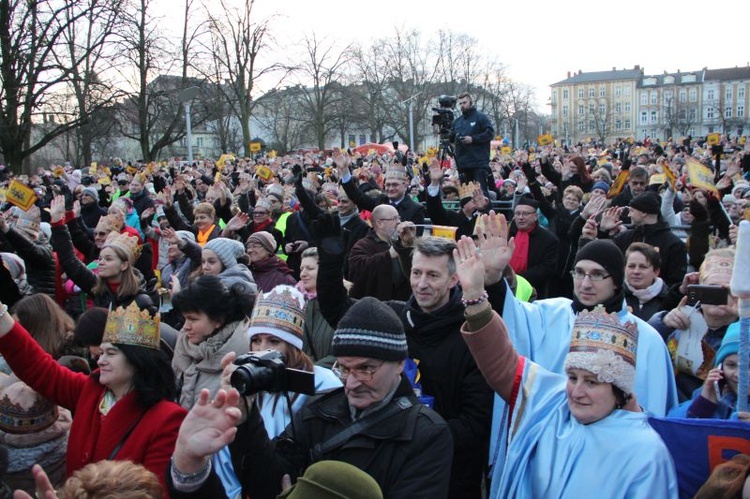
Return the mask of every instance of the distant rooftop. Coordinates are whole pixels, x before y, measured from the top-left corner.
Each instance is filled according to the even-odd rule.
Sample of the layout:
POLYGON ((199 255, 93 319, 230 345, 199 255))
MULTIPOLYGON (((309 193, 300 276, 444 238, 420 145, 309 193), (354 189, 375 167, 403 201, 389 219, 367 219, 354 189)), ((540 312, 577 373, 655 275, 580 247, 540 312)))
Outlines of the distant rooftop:
POLYGON ((629 80, 638 79, 643 76, 643 70, 637 65, 632 69, 626 69, 618 70, 615 68, 609 71, 598 71, 585 73, 579 70, 577 73, 572 74, 569 72, 567 78, 552 85, 553 86, 558 85, 579 84, 581 83, 620 80, 629 80))
POLYGON ((750 66, 744 66, 746 67, 741 67, 718 69, 706 69, 705 72, 704 81, 711 80, 750 80, 750 66))

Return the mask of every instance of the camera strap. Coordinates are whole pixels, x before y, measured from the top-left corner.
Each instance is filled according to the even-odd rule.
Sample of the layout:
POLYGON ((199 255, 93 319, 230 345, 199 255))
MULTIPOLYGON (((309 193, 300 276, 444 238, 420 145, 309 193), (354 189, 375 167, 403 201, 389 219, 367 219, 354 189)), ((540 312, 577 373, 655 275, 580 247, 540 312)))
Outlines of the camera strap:
POLYGON ((326 454, 340 447, 348 441, 354 436, 361 433, 374 426, 378 423, 402 411, 410 408, 414 405, 408 397, 403 396, 393 400, 392 403, 381 410, 367 417, 361 419, 337 434, 325 441, 317 444, 311 450, 311 462, 317 462, 326 454))

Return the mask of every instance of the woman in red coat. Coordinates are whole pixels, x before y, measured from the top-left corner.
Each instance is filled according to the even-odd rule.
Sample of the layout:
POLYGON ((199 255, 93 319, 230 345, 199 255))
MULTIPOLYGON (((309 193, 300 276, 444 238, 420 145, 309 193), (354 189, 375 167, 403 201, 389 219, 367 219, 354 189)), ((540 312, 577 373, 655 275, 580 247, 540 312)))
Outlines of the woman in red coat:
POLYGON ((159 324, 145 311, 141 312, 134 302, 130 307, 110 312, 101 346, 102 354, 98 360, 99 369, 89 376, 71 371, 61 366, 35 342, 26 330, 11 317, 5 305, 0 304, 0 351, 15 374, 28 385, 47 399, 70 410, 74 415, 69 438, 67 454, 67 476, 89 463, 104 460, 129 460, 143 465, 158 476, 163 486, 166 467, 174 447, 179 428, 186 411, 173 401, 176 393, 174 375, 168 360, 159 347, 159 324))

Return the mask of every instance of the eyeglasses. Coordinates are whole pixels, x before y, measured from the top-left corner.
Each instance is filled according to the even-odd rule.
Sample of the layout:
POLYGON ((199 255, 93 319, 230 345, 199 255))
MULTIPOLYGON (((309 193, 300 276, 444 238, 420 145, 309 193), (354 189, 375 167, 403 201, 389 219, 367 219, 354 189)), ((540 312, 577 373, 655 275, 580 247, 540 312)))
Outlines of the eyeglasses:
POLYGON ((588 276, 590 280, 595 282, 602 281, 612 276, 602 272, 596 271, 589 273, 583 271, 579 269, 574 269, 569 272, 573 278, 577 280, 583 280, 588 276))
POLYGON ((253 216, 265 216, 269 214, 269 212, 265 211, 259 211, 255 210, 254 212, 253 210, 253 216))
POLYGON ((94 236, 96 236, 103 237, 108 235, 109 233, 110 232, 102 231, 96 231, 95 233, 94 231, 94 236))
POLYGON ((536 211, 530 211, 528 212, 524 211, 514 212, 514 216, 519 217, 531 216, 536 214, 536 211))
POLYGON ((372 367, 368 366, 366 367, 350 369, 339 365, 336 361, 331 369, 342 381, 346 381, 351 374, 357 381, 364 382, 371 381, 375 373, 386 362, 382 361, 379 365, 372 367))
POLYGON ((400 217, 396 216, 398 217, 387 218, 383 218, 376 221, 378 222, 389 222, 400 221, 400 217))

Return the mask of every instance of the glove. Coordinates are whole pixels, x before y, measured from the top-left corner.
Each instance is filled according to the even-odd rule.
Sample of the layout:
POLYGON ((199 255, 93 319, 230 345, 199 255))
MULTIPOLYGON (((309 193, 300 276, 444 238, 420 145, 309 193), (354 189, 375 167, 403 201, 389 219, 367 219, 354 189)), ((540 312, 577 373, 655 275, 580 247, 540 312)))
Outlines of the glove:
POLYGON ((340 259, 344 252, 345 248, 340 221, 338 215, 327 212, 322 212, 312 223, 312 231, 315 239, 319 254, 319 258, 321 262, 331 258, 336 259, 340 259))
POLYGON ((292 171, 294 178, 294 182, 295 186, 299 187, 303 186, 302 182, 304 177, 304 171, 301 165, 297 164, 293 164, 292 171))

